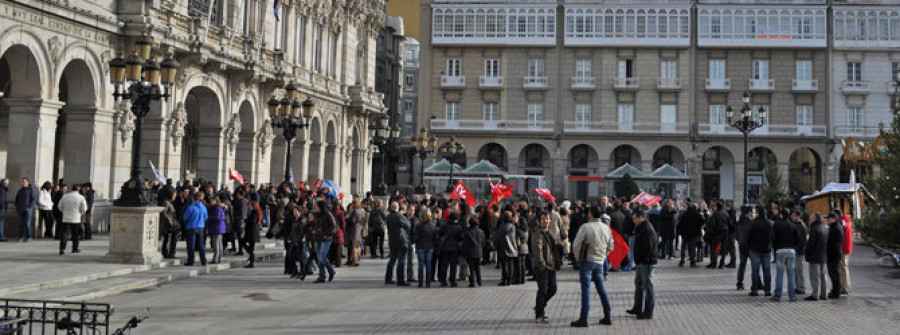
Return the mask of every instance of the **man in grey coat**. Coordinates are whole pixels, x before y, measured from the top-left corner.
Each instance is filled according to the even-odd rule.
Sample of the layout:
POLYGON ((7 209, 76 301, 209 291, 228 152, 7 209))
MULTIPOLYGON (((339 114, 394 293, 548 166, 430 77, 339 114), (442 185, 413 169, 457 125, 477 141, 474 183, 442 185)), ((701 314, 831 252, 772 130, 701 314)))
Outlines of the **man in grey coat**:
POLYGON ((386 221, 390 247, 390 259, 387 265, 385 276, 385 285, 396 284, 399 286, 410 286, 405 277, 406 273, 405 269, 410 240, 409 235, 411 225, 408 219, 399 210, 399 204, 393 201, 390 205, 390 212, 386 221), (396 268, 397 282, 392 281, 392 273, 396 263, 396 268))

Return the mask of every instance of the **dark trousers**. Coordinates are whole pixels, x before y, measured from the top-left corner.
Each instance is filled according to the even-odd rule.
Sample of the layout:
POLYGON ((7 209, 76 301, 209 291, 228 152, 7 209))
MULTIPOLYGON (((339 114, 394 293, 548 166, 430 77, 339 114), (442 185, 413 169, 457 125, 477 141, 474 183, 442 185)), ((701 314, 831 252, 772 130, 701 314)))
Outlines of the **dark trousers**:
POLYGON ((501 282, 507 284, 511 284, 513 280, 514 276, 514 261, 517 260, 517 257, 511 257, 501 256, 499 262, 501 273, 501 282))
POLYGON ((722 243, 720 253, 721 257, 720 264, 725 264, 725 260, 726 252, 729 256, 729 264, 735 264, 736 260, 735 247, 735 242, 736 234, 729 234, 722 243))
POLYGON ((92 226, 91 228, 92 220, 92 213, 89 212, 84 214, 83 229, 83 235, 86 240, 92 239, 92 226))
POLYGON ((545 308, 550 299, 555 295, 557 288, 556 271, 552 270, 539 270, 534 271, 538 288, 536 297, 535 316, 537 318, 545 315, 545 308))
POLYGON ((39 210, 39 225, 42 225, 44 228, 44 237, 48 238, 52 238, 54 235, 54 217, 51 210, 39 210))
POLYGON ((451 252, 446 250, 441 252, 438 276, 439 281, 443 284, 447 284, 449 275, 449 282, 455 285, 457 280, 458 254, 457 252, 451 252))
POLYGON ((829 293, 829 297, 839 297, 840 295, 842 285, 841 282, 841 275, 839 271, 840 260, 833 262, 829 259, 826 265, 829 278, 831 279, 832 288, 829 293))
POLYGON ((62 253, 66 248, 67 242, 70 236, 72 240, 72 251, 74 252, 79 249, 79 239, 81 227, 80 223, 61 223, 59 226, 59 249, 62 253))
POLYGON ((171 229, 171 231, 166 234, 163 234, 162 253, 164 257, 173 258, 175 257, 176 243, 177 245, 179 230, 177 229, 171 229))
POLYGON ((718 245, 723 242, 725 236, 715 236, 710 238, 708 246, 710 250, 710 264, 714 266, 717 264, 718 258, 719 253, 723 251, 727 247, 718 245))
POLYGON ((513 259, 513 284, 525 284, 525 271, 526 255, 520 255, 513 259))
POLYGON ((398 283, 406 283, 406 271, 407 253, 409 249, 406 247, 400 246, 402 247, 390 247, 390 257, 385 274, 385 282, 388 283, 392 281, 392 276, 396 266, 396 275, 398 283))
POLYGON ((681 262, 684 262, 686 253, 690 256, 690 264, 694 264, 698 261, 697 252, 697 247, 699 240, 699 236, 693 237, 686 237, 682 236, 681 258, 681 262))
POLYGON ((744 248, 743 246, 739 248, 740 254, 740 260, 738 265, 737 274, 737 285, 743 286, 746 268, 748 262, 749 256, 749 252, 748 248, 744 248))
POLYGON ((385 257, 384 247, 384 243, 385 233, 377 229, 368 235, 367 239, 370 243, 371 258, 385 257), (376 250, 380 251, 380 254, 376 253, 376 250))
POLYGON ((256 242, 255 239, 245 238, 242 242, 243 249, 247 252, 248 257, 249 265, 254 265, 255 259, 255 246, 256 242))
POLYGON ((482 281, 480 265, 480 258, 475 258, 467 257, 467 263, 469 270, 470 275, 469 278, 469 283, 471 287, 477 283, 478 287, 482 285, 482 281))
POLYGON ((293 274, 298 273, 302 269, 307 269, 305 262, 302 256, 302 245, 295 243, 293 243, 287 246, 287 254, 285 266, 285 269, 288 274, 293 274), (300 266, 296 265, 299 261, 300 266))

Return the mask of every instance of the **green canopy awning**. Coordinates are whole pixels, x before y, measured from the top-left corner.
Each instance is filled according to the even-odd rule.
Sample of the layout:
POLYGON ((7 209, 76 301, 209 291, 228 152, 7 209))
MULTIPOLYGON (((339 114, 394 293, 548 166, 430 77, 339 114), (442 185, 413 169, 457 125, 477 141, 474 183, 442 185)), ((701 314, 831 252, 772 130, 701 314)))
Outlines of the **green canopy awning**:
POLYGON ((626 174, 630 175, 633 178, 641 178, 646 175, 638 169, 628 163, 624 164, 608 174, 605 178, 620 179, 626 174))
POLYGON ((663 165, 654 171, 649 175, 647 179, 663 179, 686 180, 691 180, 688 176, 676 168, 668 164, 663 165))
MULTIPOLYGON (((451 170, 451 166, 450 162, 443 158, 442 160, 430 166, 423 171, 426 173, 437 173, 435 174, 445 173, 449 174, 451 170)), ((456 164, 452 164, 453 172, 458 174, 464 170, 460 166, 456 164)))
POLYGON ((502 176, 507 173, 501 169, 497 166, 487 160, 481 160, 481 161, 469 167, 463 171, 466 174, 477 175, 482 176, 486 175, 497 176, 502 176))

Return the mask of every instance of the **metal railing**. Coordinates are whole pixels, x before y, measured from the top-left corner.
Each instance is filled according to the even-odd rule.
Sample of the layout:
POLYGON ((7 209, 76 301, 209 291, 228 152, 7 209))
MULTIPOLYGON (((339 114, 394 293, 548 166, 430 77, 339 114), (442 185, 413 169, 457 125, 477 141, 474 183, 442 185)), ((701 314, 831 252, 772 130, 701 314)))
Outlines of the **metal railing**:
POLYGON ((26 322, 21 331, 28 334, 66 334, 66 327, 78 330, 78 334, 109 334, 109 320, 112 313, 112 307, 108 304, 62 301, 40 300, 0 299, 0 308, 2 312, 0 320, 21 320, 26 322))

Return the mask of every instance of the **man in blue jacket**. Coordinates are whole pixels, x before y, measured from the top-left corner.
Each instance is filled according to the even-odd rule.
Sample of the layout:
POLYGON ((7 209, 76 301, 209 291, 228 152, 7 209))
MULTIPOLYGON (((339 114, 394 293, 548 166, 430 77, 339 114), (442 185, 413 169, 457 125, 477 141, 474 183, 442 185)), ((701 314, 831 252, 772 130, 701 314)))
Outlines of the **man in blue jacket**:
POLYGON ((31 186, 29 178, 22 178, 21 187, 17 193, 15 201, 15 205, 19 220, 19 225, 20 241, 24 242, 28 242, 32 235, 31 223, 32 219, 33 208, 36 202, 37 198, 35 190, 31 186))
POLYGON ((207 259, 205 253, 204 232, 204 226, 208 216, 207 208, 202 203, 204 196, 202 192, 196 192, 193 196, 191 205, 186 209, 183 217, 183 221, 185 225, 186 235, 185 240, 187 244, 188 259, 184 266, 194 266, 195 249, 199 250, 201 263, 203 266, 207 266, 207 259))

